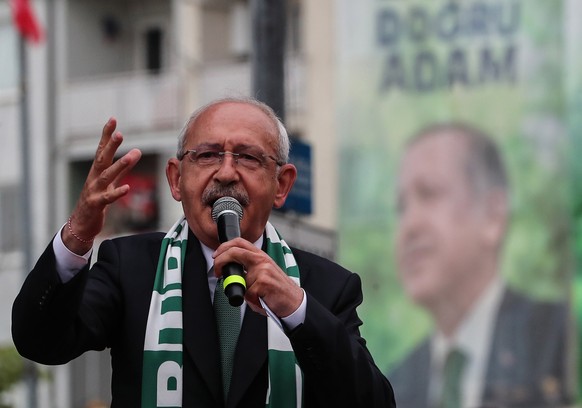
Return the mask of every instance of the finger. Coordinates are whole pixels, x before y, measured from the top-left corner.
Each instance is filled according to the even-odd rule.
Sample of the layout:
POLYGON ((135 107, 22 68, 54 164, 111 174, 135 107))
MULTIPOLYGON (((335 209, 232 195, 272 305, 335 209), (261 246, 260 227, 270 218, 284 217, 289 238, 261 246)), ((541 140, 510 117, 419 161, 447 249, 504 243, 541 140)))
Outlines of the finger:
POLYGON ((105 145, 115 130, 117 125, 117 121, 115 117, 110 117, 103 127, 102 132, 101 140, 99 145, 105 145))
POLYGON ((99 190, 105 190, 110 187, 116 188, 120 179, 137 164, 141 157, 141 151, 138 149, 132 149, 121 158, 101 172, 96 182, 96 185, 99 190))
POLYGON ((253 252, 243 248, 239 248, 235 247, 228 250, 229 251, 224 252, 218 257, 214 259, 214 265, 215 269, 221 273, 223 268, 230 263, 235 263, 241 265, 247 273, 257 267, 262 261, 256 257, 253 252))
POLYGON ((97 149, 95 157, 100 156, 103 151, 111 139, 117 125, 117 121, 114 117, 110 117, 102 129, 102 134, 97 149))
POLYGON ((117 150, 123 141, 123 136, 120 131, 115 131, 111 136, 105 145, 103 146, 95 157, 93 165, 98 171, 108 168, 113 162, 117 150))
POLYGON ((124 196, 129 192, 130 188, 129 184, 124 184, 124 185, 110 189, 104 192, 101 196, 100 204, 103 206, 109 205, 116 201, 120 198, 124 196))
POLYGON ((141 158, 142 155, 140 149, 132 149, 122 157, 118 161, 114 163, 113 168, 114 173, 117 173, 112 183, 115 187, 119 186, 125 175, 132 170, 137 163, 141 158))
POLYGON ((92 168, 98 173, 110 166, 120 145, 123 141, 123 136, 121 132, 116 131, 117 123, 116 119, 112 117, 107 122, 103 128, 101 137, 95 156, 92 168))
POLYGON ((212 255, 214 259, 215 259, 224 253, 233 249, 239 248, 256 253, 262 253, 262 251, 254 246, 253 244, 243 238, 239 237, 225 242, 220 245, 212 255))

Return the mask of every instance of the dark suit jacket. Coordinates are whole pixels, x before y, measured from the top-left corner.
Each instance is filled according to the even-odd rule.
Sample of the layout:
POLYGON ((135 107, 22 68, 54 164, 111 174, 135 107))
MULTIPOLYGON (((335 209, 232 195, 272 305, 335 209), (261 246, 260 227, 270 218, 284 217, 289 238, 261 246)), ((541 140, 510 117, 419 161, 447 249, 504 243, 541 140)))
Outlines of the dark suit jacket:
MULTIPOLYGON (((12 332, 15 345, 23 356, 43 364, 64 364, 86 351, 110 348, 112 363, 112 407, 127 408, 140 407, 143 347, 148 311, 163 233, 153 233, 104 241, 100 247, 98 261, 91 269, 85 268, 72 281, 62 284, 55 270, 55 258, 51 243, 31 272, 14 303, 12 332)), ((308 296, 305 322, 288 334, 305 378, 304 397, 305 407, 395 407, 391 386, 376 366, 359 332, 360 321, 355 309, 362 301, 361 283, 358 276, 329 261, 303 251, 293 250, 301 275, 301 284, 308 296)), ((217 331, 207 282, 206 265, 199 242, 190 231, 183 277, 184 356, 183 377, 183 407, 223 407, 217 331)), ((265 405, 267 382, 267 345, 266 318, 247 308, 238 342, 230 391, 227 407, 260 407, 265 405)))
MULTIPOLYGON (((565 406, 572 401, 570 396, 567 361, 568 356, 567 307, 563 304, 533 301, 511 290, 506 290, 496 321, 482 399, 481 407, 493 408, 510 407, 536 408, 565 406)), ((429 339, 425 339, 388 377, 393 385, 399 408, 428 408, 429 369, 431 357, 429 339)))

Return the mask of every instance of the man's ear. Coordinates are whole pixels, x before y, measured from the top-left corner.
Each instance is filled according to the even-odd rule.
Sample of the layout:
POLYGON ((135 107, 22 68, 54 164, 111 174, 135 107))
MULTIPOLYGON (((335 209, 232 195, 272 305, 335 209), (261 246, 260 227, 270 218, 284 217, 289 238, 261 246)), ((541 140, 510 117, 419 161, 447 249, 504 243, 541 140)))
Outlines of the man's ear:
POLYGON ((289 193, 297 177, 297 169, 293 164, 287 163, 280 167, 277 177, 278 185, 273 206, 276 208, 281 208, 284 204, 289 193))
POLYGON ((502 245, 507 229, 509 213, 507 192, 501 190, 497 190, 488 194, 485 205, 487 209, 488 225, 485 229, 486 238, 489 243, 495 246, 499 246, 502 245))
POLYGON ((166 175, 171 192, 173 198, 177 201, 181 201, 180 178, 181 178, 180 167, 180 161, 176 158, 170 158, 167 163, 166 168, 166 175))

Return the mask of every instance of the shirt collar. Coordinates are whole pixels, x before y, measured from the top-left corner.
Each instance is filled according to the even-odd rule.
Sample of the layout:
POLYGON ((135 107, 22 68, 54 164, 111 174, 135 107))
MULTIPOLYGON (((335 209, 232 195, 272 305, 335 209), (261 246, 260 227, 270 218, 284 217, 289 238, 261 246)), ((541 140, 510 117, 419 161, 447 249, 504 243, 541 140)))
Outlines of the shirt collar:
POLYGON ((491 283, 462 321, 455 335, 451 338, 446 338, 442 333, 437 331, 431 341, 431 379, 429 391, 429 399, 436 401, 442 386, 442 372, 447 354, 451 349, 456 349, 462 352, 467 359, 467 363, 463 376, 463 406, 475 406, 479 404, 482 393, 489 357, 495 322, 505 289, 505 282, 497 276, 491 283))
POLYGON ((482 357, 478 355, 485 352, 489 348, 483 347, 483 341, 489 340, 489 335, 493 329, 494 319, 501 302, 505 284, 501 278, 495 277, 492 282, 465 317, 461 323, 455 334, 452 338, 445 337, 443 333, 437 330, 432 341, 432 347, 434 352, 434 356, 443 361, 448 351, 453 348, 457 348, 471 356, 482 357))

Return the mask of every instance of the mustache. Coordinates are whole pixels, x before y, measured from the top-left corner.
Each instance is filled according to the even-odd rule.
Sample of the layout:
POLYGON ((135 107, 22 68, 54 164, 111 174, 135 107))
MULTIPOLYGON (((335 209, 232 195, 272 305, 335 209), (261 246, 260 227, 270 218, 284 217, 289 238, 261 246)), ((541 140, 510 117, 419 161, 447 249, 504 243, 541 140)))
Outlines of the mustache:
POLYGON ((210 186, 205 189, 202 195, 202 201, 204 205, 208 206, 212 206, 214 202, 220 198, 227 196, 231 197, 237 200, 241 205, 241 206, 246 207, 250 203, 250 199, 246 191, 242 189, 236 187, 232 185, 219 185, 215 184, 210 186))

